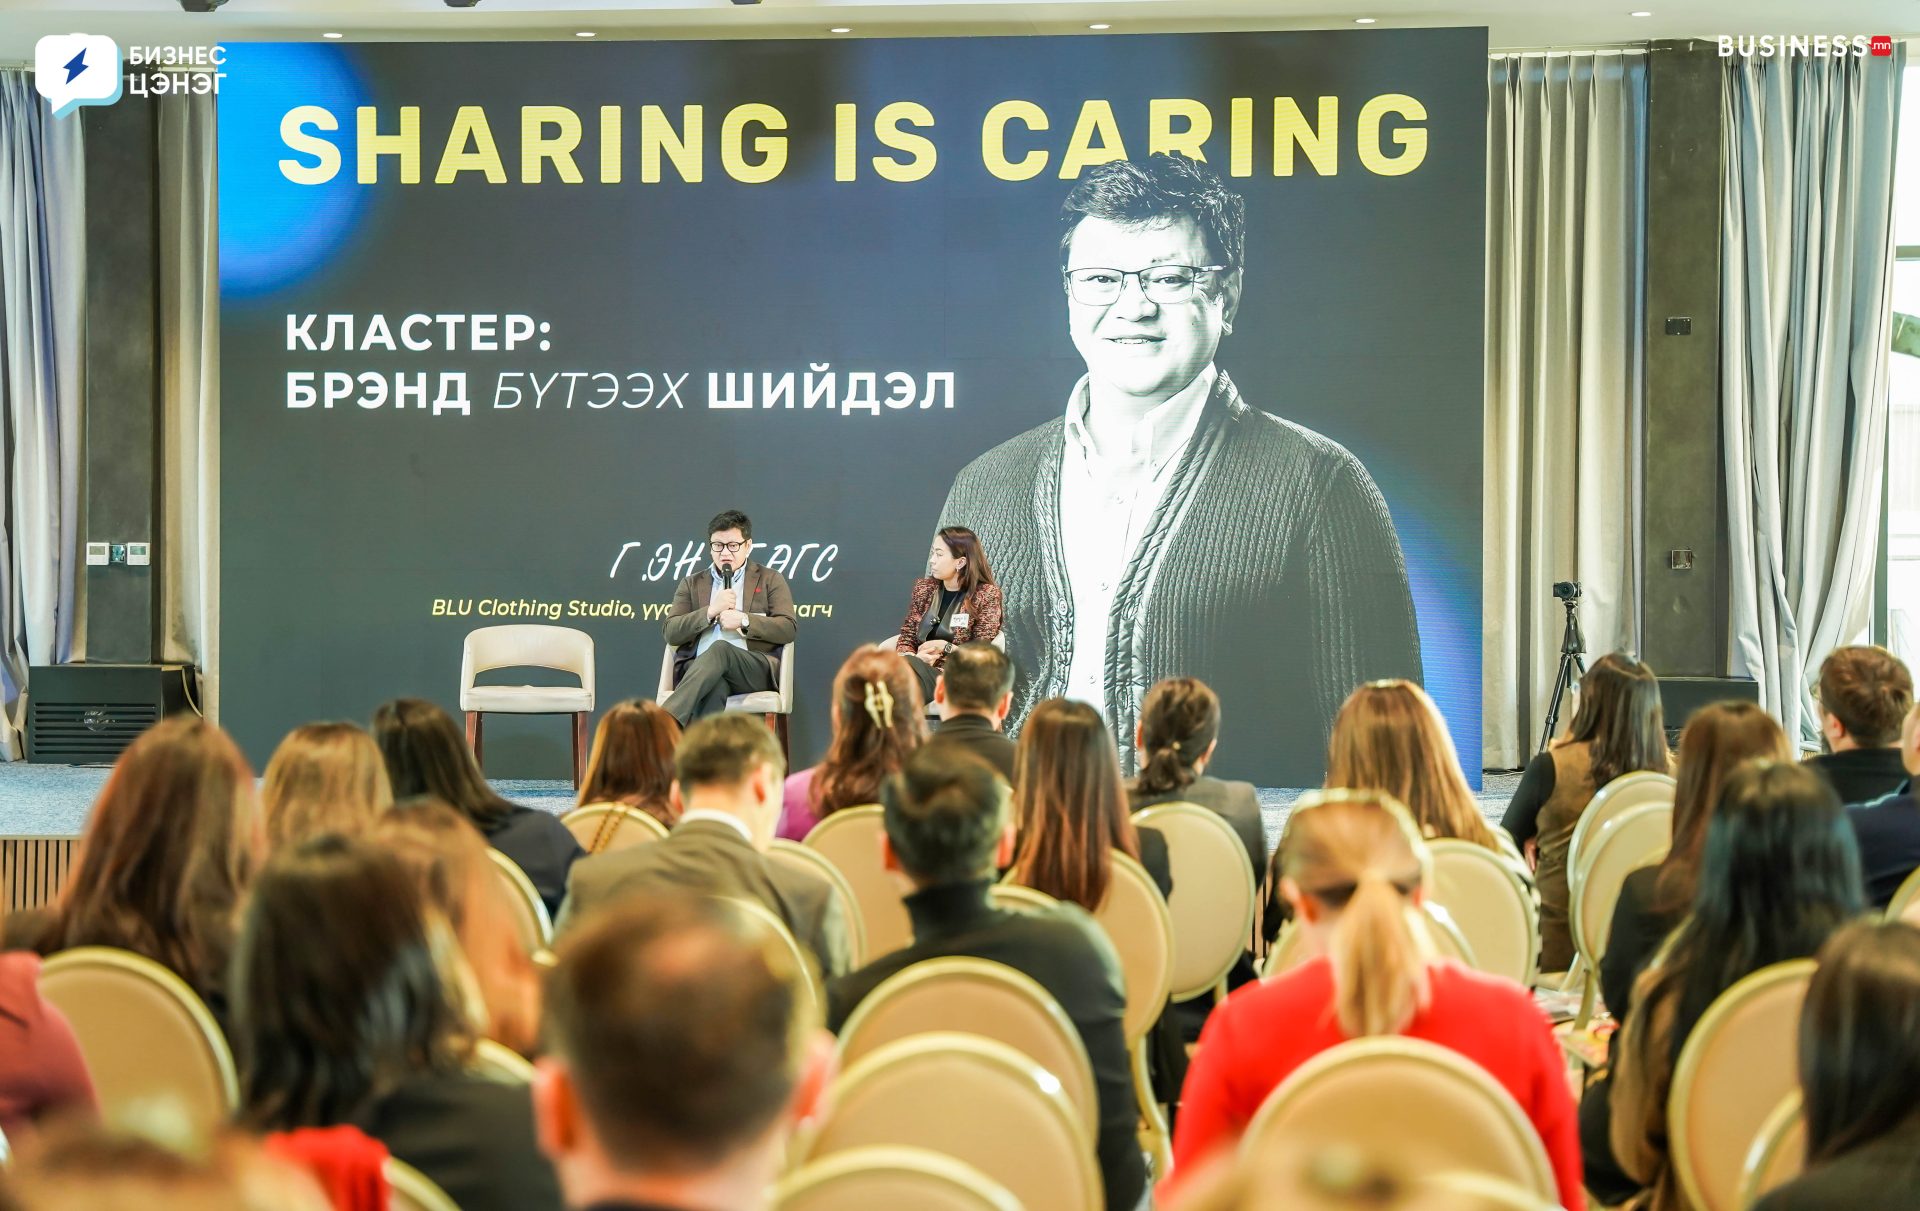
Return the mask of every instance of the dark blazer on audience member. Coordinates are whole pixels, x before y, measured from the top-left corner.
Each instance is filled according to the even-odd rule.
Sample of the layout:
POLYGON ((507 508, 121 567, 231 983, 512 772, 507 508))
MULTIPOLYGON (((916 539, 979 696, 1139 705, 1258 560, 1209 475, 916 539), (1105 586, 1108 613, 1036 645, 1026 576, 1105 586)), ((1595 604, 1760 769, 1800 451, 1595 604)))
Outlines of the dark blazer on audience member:
POLYGON ((545 905, 550 916, 558 913, 567 889, 569 873, 575 861, 586 855, 584 849, 558 818, 547 812, 516 805, 503 822, 484 833, 490 845, 513 860, 529 878, 545 905))
POLYGON ((1264 869, 1267 853, 1264 825, 1255 789, 1251 783, 1221 780, 1202 774, 1186 787, 1159 793, 1129 792, 1130 806, 1135 812, 1156 804, 1171 802, 1190 802, 1209 809, 1222 817, 1231 826, 1245 849, 1258 883, 1264 869))
POLYGON ((1907 1124, 1810 1170, 1760 1199, 1752 1211, 1910 1211, 1920 1199, 1920 1123, 1910 1119, 1907 1124))
POLYGON ((736 830, 717 820, 696 819, 682 822, 664 840, 587 858, 576 866, 561 923, 566 926, 597 904, 625 892, 664 884, 759 902, 784 922, 800 944, 812 952, 827 977, 848 970, 846 922, 829 885, 817 876, 771 862, 736 830))
POLYGON ((1632 985, 1685 913, 1659 913, 1654 904, 1659 867, 1640 868, 1626 875, 1612 916, 1606 951, 1599 965, 1600 989, 1606 1008, 1617 1022, 1623 1021, 1631 1006, 1632 985))
POLYGON ((1145 1168, 1135 1134, 1137 1110, 1123 1025, 1126 996, 1118 956, 1102 929, 1080 907, 1065 903, 1050 909, 1016 912, 994 906, 989 899, 990 879, 929 887, 904 898, 913 924, 914 943, 827 984, 829 1027, 837 1033, 855 1007, 885 979, 925 959, 965 955, 1005 964, 1033 978, 1058 1002, 1081 1036, 1093 1068, 1099 1108, 1098 1156, 1110 1211, 1135 1208, 1145 1186, 1145 1168))
POLYGON ((442 1188, 462 1211, 560 1211, 564 1205, 552 1167, 536 1145, 530 1087, 503 1084, 472 1075, 423 1073, 404 1080, 357 1116, 353 1124, 384 1144, 393 1156, 416 1168, 442 1188))
POLYGON ((960 714, 939 722, 928 742, 957 744, 980 757, 999 772, 1008 783, 1012 783, 1015 746, 988 718, 975 714, 960 714))
POLYGON ((1879 747, 1820 754, 1807 759, 1805 764, 1828 780, 1844 804, 1865 803, 1899 791, 1909 778, 1898 747, 1879 747))
POLYGON ((1916 796, 1912 783, 1908 781, 1897 793, 1884 796, 1869 803, 1852 805, 1845 813, 1854 830, 1859 851, 1867 901, 1872 907, 1885 910, 1905 878, 1920 866, 1920 796, 1916 796))
POLYGON ((1152 879, 1164 898, 1171 898, 1174 888, 1167 842, 1164 834, 1151 827, 1137 828, 1140 852, 1140 863, 1152 879))

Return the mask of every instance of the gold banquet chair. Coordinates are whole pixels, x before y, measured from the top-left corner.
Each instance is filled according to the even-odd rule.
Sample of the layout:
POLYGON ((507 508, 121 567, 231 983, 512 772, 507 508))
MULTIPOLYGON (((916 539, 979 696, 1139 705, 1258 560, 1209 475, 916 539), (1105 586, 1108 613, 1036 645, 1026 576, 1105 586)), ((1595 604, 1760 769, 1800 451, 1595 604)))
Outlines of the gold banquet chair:
POLYGON ((1093 1069, 1079 1032, 1056 1001, 1036 981, 1011 967, 974 957, 952 956, 916 963, 888 978, 865 997, 849 1016, 838 1036, 839 1065, 847 1070, 871 1052, 899 1040, 933 1032, 964 1032, 994 1039, 1029 1057, 1058 1080, 1089 1136, 1097 1135, 1099 1112, 1093 1069))
POLYGON ((1180 1003, 1211 992, 1217 1001, 1225 998, 1227 976, 1244 951, 1254 923, 1258 892, 1244 849, 1232 827, 1218 814, 1193 803, 1171 802, 1143 809, 1132 817, 1137 826, 1155 828, 1166 838, 1173 881, 1179 894, 1167 902, 1174 938, 1170 999, 1180 1003))
POLYGON ((864 921, 860 913, 858 901, 845 875, 824 855, 799 843, 784 839, 775 839, 765 855, 770 862, 805 873, 826 883, 839 906, 846 928, 849 970, 856 970, 865 965, 867 958, 864 921))
POLYGON ((803 845, 823 857, 841 873, 856 902, 865 955, 872 960, 904 948, 912 941, 912 928, 899 879, 883 867, 880 843, 883 832, 883 809, 876 804, 842 808, 819 822, 805 837, 803 845))
POLYGON ((939 1032, 899 1040, 867 1054, 833 1083, 827 1108, 816 1127, 799 1145, 799 1157, 808 1161, 849 1149, 880 1145, 912 1146, 937 1151, 974 1167, 1011 1192, 1026 1207, 1051 1211, 1099 1211, 1105 1203, 1093 1140, 1055 1076, 1018 1050, 997 1041, 969 1033, 939 1032))
POLYGON ((1737 1211, 1746 1157, 1770 1115, 1797 1086, 1796 1068, 1800 1012, 1815 964, 1810 958, 1770 965, 1738 981, 1710 1005, 1680 1049, 1668 1098, 1668 1146, 1681 1191, 1696 1211, 1737 1211))
POLYGON ((1265 1100, 1242 1138, 1242 1154, 1251 1155, 1288 1146, 1310 1150, 1352 1147, 1364 1150, 1389 1145, 1397 1162, 1411 1172, 1470 1172, 1511 1183, 1557 1206, 1557 1187, 1545 1149, 1522 1108, 1488 1073, 1453 1051, 1425 1041, 1399 1037, 1373 1037, 1340 1044, 1304 1063, 1265 1100))
POLYGON ((391 1157, 383 1164, 390 1194, 390 1211, 461 1211, 454 1201, 435 1183, 416 1168, 396 1158, 391 1157))
POLYGON ((608 802, 591 804, 572 809, 559 819, 585 851, 590 854, 615 852, 665 838, 668 834, 668 828, 650 814, 624 804, 608 802))
POLYGON ((1640 807, 1656 804, 1673 805, 1676 782, 1671 776, 1649 771, 1634 771, 1617 777, 1598 790, 1582 813, 1570 839, 1566 867, 1570 885, 1584 873, 1584 863, 1591 850, 1591 844, 1612 819, 1640 807))
MULTIPOLYGON (((1423 908, 1418 919, 1422 926, 1426 941, 1435 957, 1451 959, 1478 970, 1472 947, 1445 908, 1430 901, 1423 908)), ((1264 980, 1282 974, 1310 958, 1304 931, 1290 921, 1282 930, 1261 966, 1259 973, 1264 980)))
POLYGON ((1766 1194, 1799 1176, 1805 1167, 1806 1127, 1801 1093, 1796 1091, 1787 1096, 1768 1116, 1748 1152, 1743 1167, 1738 1206, 1745 1211, 1766 1194))
POLYGON ((1530 987, 1536 974, 1539 949, 1539 927, 1536 900, 1516 871, 1493 850, 1459 839, 1437 839, 1428 843, 1433 863, 1429 895, 1433 901, 1446 909, 1452 921, 1469 943, 1478 968, 1530 987))
POLYGON ((875 1146, 838 1151, 791 1173, 777 1184, 772 1197, 773 1211, 997 1211, 1024 1211, 1018 1198, 978 1170, 951 1157, 927 1149, 892 1146, 875 1146))
MULTIPOLYGON (((794 670, 796 642, 789 642, 780 646, 775 690, 730 695, 725 701, 724 711, 760 714, 778 739, 784 757, 790 758, 788 724, 794 708, 795 693, 794 670)), ((664 649, 655 700, 664 703, 674 690, 676 682, 674 663, 676 648, 669 646, 664 649)))
POLYGON ((1885 916, 1888 921, 1905 920, 1908 924, 1920 925, 1920 869, 1916 869, 1902 881, 1891 900, 1885 916))
POLYGON ((553 939, 553 925, 543 900, 529 878, 513 859, 497 849, 489 847, 488 854, 500 879, 504 882, 513 914, 516 936, 528 954, 537 954, 551 947, 553 939))
POLYGON ((592 636, 578 629, 540 624, 504 624, 474 629, 464 639, 459 700, 465 716, 466 736, 477 763, 483 764, 482 718, 489 713, 571 716, 572 783, 577 789, 585 772, 588 742, 588 723, 595 704, 595 651, 592 636), (577 676, 579 686, 476 686, 477 675, 497 669, 515 667, 545 668, 577 676))
POLYGON ((468 1061, 467 1070, 472 1074, 494 1083, 519 1086, 530 1085, 534 1076, 534 1067, 529 1060, 505 1045, 494 1040, 483 1038, 476 1042, 474 1050, 468 1061))
POLYGON ((1590 844, 1580 882, 1572 885, 1570 922, 1578 960, 1576 966, 1582 986, 1582 999, 1573 1029, 1584 1029, 1593 1017, 1598 986, 1598 970, 1609 941, 1613 914, 1627 875, 1663 860, 1670 849, 1673 806, 1654 802, 1615 816, 1590 844))
POLYGON ((782 919, 758 901, 740 898, 726 897, 727 901, 768 929, 786 951, 804 977, 813 1012, 818 1019, 824 1017, 826 1002, 818 962, 798 941, 782 919))
POLYGON ((52 955, 43 962, 38 984, 41 994, 69 1020, 105 1116, 143 1118, 150 1112, 181 1114, 198 1139, 207 1139, 227 1122, 239 1102, 234 1060, 218 1024, 196 993, 176 973, 143 956, 111 947, 80 947, 52 955))
POLYGON ((1124 1032, 1131 1057, 1136 1098, 1145 1129, 1145 1141, 1156 1160, 1156 1175, 1172 1171, 1167 1117, 1155 1099, 1150 1078, 1147 1041, 1150 1030, 1167 1007, 1174 969, 1174 936, 1172 919, 1167 902, 1145 868, 1122 852, 1111 854, 1112 872, 1106 896, 1093 916, 1106 932, 1119 957, 1125 984, 1124 1032))

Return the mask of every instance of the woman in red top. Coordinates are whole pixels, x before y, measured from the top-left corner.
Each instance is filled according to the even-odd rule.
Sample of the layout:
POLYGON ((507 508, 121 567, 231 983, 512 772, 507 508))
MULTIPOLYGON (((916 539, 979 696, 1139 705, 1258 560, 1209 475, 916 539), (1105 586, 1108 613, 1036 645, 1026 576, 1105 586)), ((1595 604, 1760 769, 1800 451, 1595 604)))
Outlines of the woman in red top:
POLYGON ((1430 857, 1406 811, 1395 799, 1376 792, 1332 790, 1305 795, 1294 808, 1277 855, 1282 890, 1317 957, 1278 977, 1241 988, 1209 1017, 1186 1079, 1174 1142, 1176 1173, 1235 1141, 1270 1093, 1308 1059, 1347 1040, 1396 1034, 1445 1046, 1484 1068, 1520 1104, 1544 1142, 1563 1205, 1571 1211, 1585 1208, 1575 1106, 1547 1020, 1524 987, 1432 956, 1409 916, 1424 900, 1430 857))

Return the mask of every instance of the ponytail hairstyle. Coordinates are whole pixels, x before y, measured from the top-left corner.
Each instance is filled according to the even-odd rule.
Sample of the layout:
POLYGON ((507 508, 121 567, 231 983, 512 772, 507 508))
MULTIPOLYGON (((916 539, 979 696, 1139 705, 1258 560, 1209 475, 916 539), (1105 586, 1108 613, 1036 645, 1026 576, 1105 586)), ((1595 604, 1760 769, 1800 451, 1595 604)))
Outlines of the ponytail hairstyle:
POLYGON ((1100 711, 1084 702, 1054 697, 1039 704, 1024 723, 1015 753, 1014 799, 1017 806, 1017 846, 1009 879, 1094 912, 1102 903, 1111 880, 1113 851, 1139 859, 1139 838, 1128 809, 1115 745, 1100 711))
POLYGON ((811 804, 820 819, 844 807, 878 803, 881 782, 900 769, 907 756, 924 741, 927 735, 919 683, 903 656, 892 650, 862 646, 847 658, 836 676, 833 688, 833 737, 825 757, 815 769, 810 789, 811 804))
POLYGON ((1500 843, 1482 815, 1458 759, 1456 749, 1435 703, 1419 686, 1407 680, 1383 680, 1363 684, 1348 697, 1335 718, 1329 742, 1326 784, 1330 786, 1376 790, 1395 797, 1406 806, 1418 832, 1424 837, 1461 839, 1497 851, 1500 843))
POLYGON ((1152 687, 1142 703, 1140 719, 1142 766, 1131 787, 1136 793, 1154 795, 1177 791, 1193 783, 1199 774, 1195 766, 1217 739, 1220 723, 1220 706, 1217 694, 1203 682, 1193 677, 1166 678, 1152 687))
POLYGON ((1431 856, 1403 805, 1383 792, 1334 789, 1305 794, 1295 804, 1275 857, 1279 873, 1304 897, 1339 915, 1333 923, 1329 954, 1335 986, 1335 1012, 1342 1032, 1350 1038, 1397 1034, 1430 999, 1427 940, 1414 926, 1412 897, 1427 883, 1431 856))

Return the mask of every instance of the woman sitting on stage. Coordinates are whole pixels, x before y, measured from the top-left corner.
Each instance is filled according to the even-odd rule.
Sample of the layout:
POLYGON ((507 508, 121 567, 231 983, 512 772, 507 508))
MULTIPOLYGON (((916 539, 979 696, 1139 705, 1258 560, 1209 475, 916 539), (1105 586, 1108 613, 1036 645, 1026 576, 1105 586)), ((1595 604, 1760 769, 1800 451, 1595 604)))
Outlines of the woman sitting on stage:
POLYGON ((907 756, 927 738, 924 704, 909 666, 910 657, 862 645, 843 664, 834 681, 831 714, 833 733, 827 754, 818 765, 792 774, 785 780, 782 812, 776 836, 799 841, 820 821, 842 808, 878 803, 880 782, 901 768, 907 756))
POLYGON ((927 575, 915 583, 896 646, 919 681, 923 702, 931 702, 940 667, 949 648, 968 642, 990 642, 1000 634, 1003 602, 979 537, 970 529, 953 525, 940 530, 931 546, 927 575))

